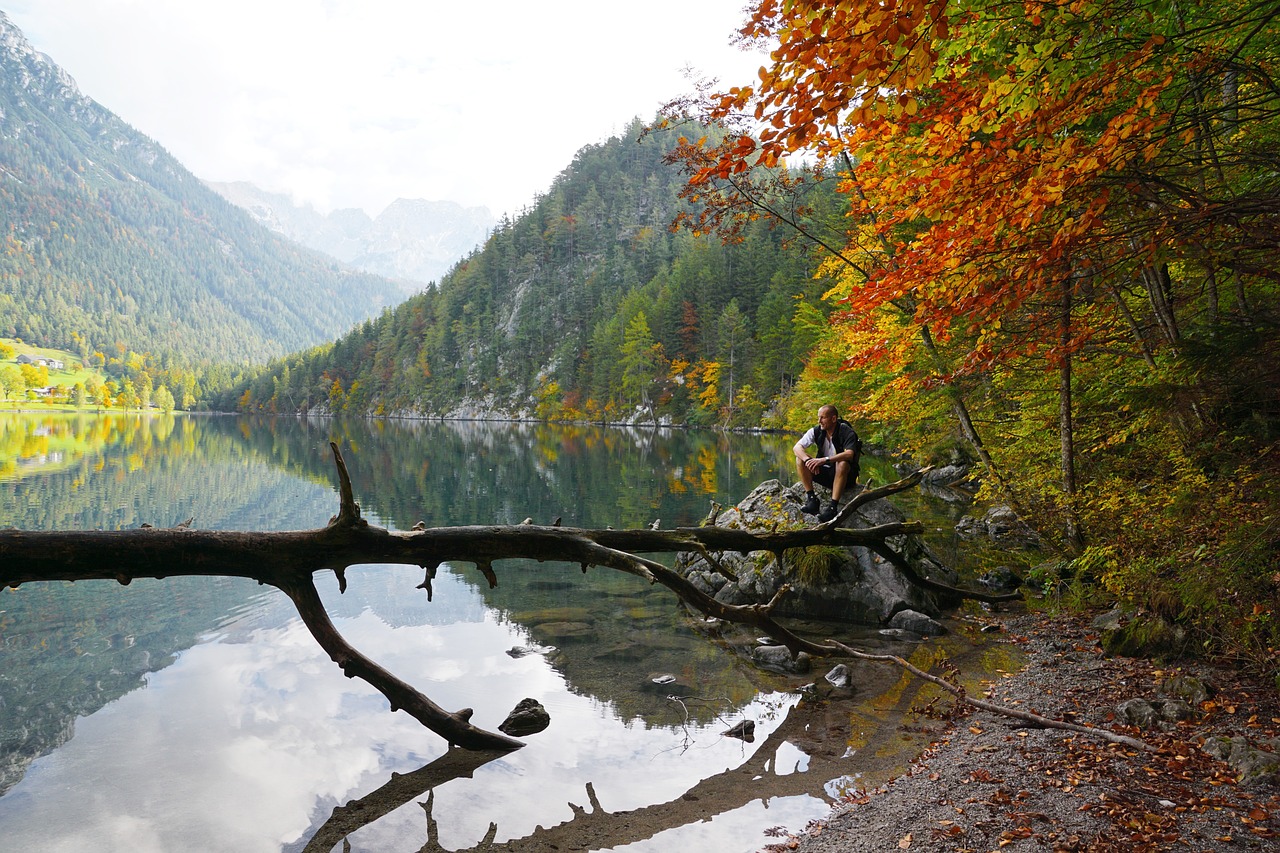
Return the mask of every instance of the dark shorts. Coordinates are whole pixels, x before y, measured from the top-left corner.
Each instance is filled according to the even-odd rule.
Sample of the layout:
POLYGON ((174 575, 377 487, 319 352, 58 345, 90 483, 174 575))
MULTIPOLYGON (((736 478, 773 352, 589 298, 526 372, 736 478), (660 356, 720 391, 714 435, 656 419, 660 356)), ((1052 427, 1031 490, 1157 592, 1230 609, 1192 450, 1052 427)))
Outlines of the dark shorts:
POLYGON ((829 489, 833 487, 836 467, 834 463, 828 463, 821 466, 813 475, 814 482, 821 484, 829 489))

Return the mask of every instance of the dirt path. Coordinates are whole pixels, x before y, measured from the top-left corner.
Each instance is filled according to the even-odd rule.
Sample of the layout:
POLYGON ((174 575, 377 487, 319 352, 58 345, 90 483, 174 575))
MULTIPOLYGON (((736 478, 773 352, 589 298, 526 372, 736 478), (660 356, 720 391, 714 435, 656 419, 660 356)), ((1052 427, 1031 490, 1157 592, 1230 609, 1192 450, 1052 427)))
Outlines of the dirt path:
POLYGON ((765 850, 810 853, 913 850, 948 851, 1223 851, 1280 849, 1280 786, 1270 782, 1239 786, 1227 765, 1206 755, 1198 746, 1208 735, 1243 735, 1256 745, 1280 734, 1280 698, 1275 691, 1252 683, 1231 671, 1196 663, 1170 667, 1143 660, 1104 657, 1086 621, 1013 614, 991 618, 1003 623, 1004 636, 1029 655, 1027 668, 991 685, 990 698, 1055 718, 1118 729, 1116 707, 1128 698, 1158 698, 1160 683, 1180 673, 1198 676, 1218 689, 1213 698, 1201 704, 1197 718, 1154 730, 1123 729, 1158 748, 1155 753, 1143 753, 1070 732, 1020 727, 1015 720, 984 712, 963 710, 909 772, 877 790, 858 793, 821 823, 784 833, 765 850))

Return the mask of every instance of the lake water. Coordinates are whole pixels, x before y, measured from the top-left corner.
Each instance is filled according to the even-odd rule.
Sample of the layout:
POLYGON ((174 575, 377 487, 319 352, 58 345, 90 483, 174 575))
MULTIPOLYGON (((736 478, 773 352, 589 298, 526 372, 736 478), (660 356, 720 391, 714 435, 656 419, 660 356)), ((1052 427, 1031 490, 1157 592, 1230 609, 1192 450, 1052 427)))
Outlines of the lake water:
MULTIPOLYGON (((331 617, 349 642, 448 710, 475 708, 474 724, 492 730, 526 696, 544 704, 553 722, 521 749, 495 757, 453 750, 362 682, 346 679, 307 633, 282 593, 239 579, 210 578, 35 584, 0 591, 0 833, 5 849, 50 851, 286 851, 585 850, 755 850, 771 842, 770 827, 802 828, 844 794, 872 784, 911 761, 928 734, 903 724, 922 687, 883 667, 857 666, 858 701, 800 698, 831 662, 804 679, 762 672, 745 660, 754 638, 732 629, 712 636, 680 610, 669 592, 628 575, 571 564, 499 562, 496 590, 469 564, 442 567, 429 604, 414 566, 364 566, 350 570, 346 595, 327 572, 316 576, 331 617), (757 724, 751 743, 723 735, 744 719, 757 724)), ((389 528, 534 521, 592 528, 697 525, 713 500, 729 506, 766 478, 792 479, 788 438, 689 432, 504 424, 304 421, 201 417, 0 414, 0 526, 35 530, 164 527, 187 521, 204 529, 278 530, 322 527, 337 509, 337 479, 327 442, 339 441, 365 518, 389 528)), ((1008 664, 1006 651, 958 631, 947 640, 908 644, 868 630, 830 624, 802 626, 802 631, 909 656, 925 667, 945 652, 966 671, 991 673, 1008 664)), ((945 551, 954 507, 924 507, 945 551)))

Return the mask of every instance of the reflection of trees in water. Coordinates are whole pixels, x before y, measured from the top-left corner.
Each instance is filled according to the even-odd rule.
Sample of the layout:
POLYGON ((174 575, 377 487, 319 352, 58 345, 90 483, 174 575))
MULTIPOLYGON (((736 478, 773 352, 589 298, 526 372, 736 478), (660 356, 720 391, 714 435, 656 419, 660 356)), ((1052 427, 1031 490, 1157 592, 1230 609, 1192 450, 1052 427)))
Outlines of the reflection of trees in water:
MULTIPOLYGON (((617 525, 624 504, 646 521, 658 514, 677 519, 689 494, 683 487, 704 477, 702 468, 714 466, 719 435, 522 424, 263 420, 194 416, 0 414, 0 458, 58 460, 0 478, 0 524, 34 530, 125 528, 147 523, 163 527, 194 517, 195 528, 278 529, 319 527, 333 510, 330 438, 341 441, 368 510, 406 528, 419 518, 449 524, 544 513, 591 519, 597 526, 617 525)), ((126 589, 113 584, 34 585, 6 595, 0 614, 0 698, 6 710, 0 732, 0 793, 18 781, 31 761, 67 740, 76 716, 91 713, 138 686, 144 674, 161 668, 224 617, 231 599, 226 579, 136 583, 126 589)), ((699 668, 718 673, 716 648, 687 636, 669 639, 676 611, 668 594, 633 583, 624 590, 611 571, 594 575, 608 586, 600 593, 611 605, 601 648, 592 653, 562 642, 555 661, 577 690, 616 704, 626 718, 671 713, 659 696, 642 692, 648 668, 675 669, 697 659, 699 668)), ((549 567, 534 566, 507 574, 492 603, 508 612, 517 598, 524 612, 595 596, 593 590, 532 594, 549 567)), ((720 694, 749 702, 751 686, 739 678, 731 690, 717 684, 720 694)), ((422 621, 449 620, 458 614, 440 601, 422 621)), ((389 593, 365 600, 388 615, 389 593)), ((350 595, 335 602, 337 613, 354 606, 350 595)))
POLYGON ((258 422, 245 439, 275 463, 328 483, 333 470, 325 451, 329 439, 340 443, 363 509, 405 530, 421 519, 431 526, 483 523, 515 523, 529 516, 544 524, 559 516, 567 526, 637 526, 661 517, 665 526, 696 523, 705 516, 709 499, 735 503, 761 480, 776 475, 776 450, 757 436, 730 436, 712 432, 484 422, 310 420, 284 422, 279 429, 270 422, 258 422))
POLYGON ((332 510, 333 500, 329 492, 306 487, 284 472, 273 472, 264 459, 249 474, 254 458, 246 452, 243 439, 230 429, 235 419, 219 418, 126 415, 0 415, 0 441, 12 447, 23 442, 42 441, 62 455, 59 465, 27 470, 25 476, 0 480, 0 524, 32 530, 85 529, 115 529, 150 524, 165 528, 194 517, 195 526, 210 529, 288 529, 305 519, 305 526, 319 526, 332 510))
MULTIPOLYGON (((565 524, 586 527, 637 526, 661 517, 665 526, 696 523, 704 517, 710 500, 735 503, 761 480, 777 475, 777 447, 759 437, 696 431, 474 422, 255 419, 218 416, 69 415, 0 415, 0 459, 18 461, 60 454, 61 469, 40 471, 39 489, 54 489, 47 513, 8 518, 7 523, 32 529, 122 526, 144 522, 166 526, 196 515, 199 526, 212 527, 221 517, 216 506, 197 507, 182 493, 197 462, 241 466, 258 461, 330 490, 334 478, 327 442, 339 441, 365 511, 405 529, 422 520, 433 526, 480 523, 515 523, 528 516, 544 523, 561 516, 565 524), (129 509, 147 508, 168 516, 140 518, 129 509), (92 518, 85 515, 90 507, 115 508, 92 518), (169 469, 184 463, 191 467, 179 477, 169 469), (141 494, 155 494, 148 505, 141 494)), ((230 504, 257 485, 244 476, 206 483, 203 500, 230 504)), ((0 489, 18 491, 26 480, 11 474, 0 482, 0 489)))

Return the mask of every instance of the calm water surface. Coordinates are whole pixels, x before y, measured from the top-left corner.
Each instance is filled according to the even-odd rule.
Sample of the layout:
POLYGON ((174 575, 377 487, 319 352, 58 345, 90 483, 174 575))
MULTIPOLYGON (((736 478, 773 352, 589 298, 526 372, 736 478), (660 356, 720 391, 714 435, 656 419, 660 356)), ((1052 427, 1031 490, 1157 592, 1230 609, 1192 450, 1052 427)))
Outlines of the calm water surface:
MULTIPOLYGON (((493 730, 522 698, 538 699, 553 721, 519 750, 495 758, 453 750, 360 681, 346 679, 317 646, 280 592, 238 579, 212 578, 37 584, 0 592, 0 833, 5 849, 52 851, 332 851, 395 851, 491 849, 758 850, 772 826, 803 827, 843 793, 874 782, 912 757, 921 740, 898 726, 920 687, 881 669, 859 668, 859 703, 799 701, 803 680, 762 673, 743 659, 755 638, 732 631, 713 636, 679 611, 668 591, 608 570, 511 561, 497 564, 501 585, 492 591, 470 564, 445 567, 428 604, 416 567, 368 566, 349 571, 350 589, 340 596, 331 576, 317 576, 335 624, 356 647, 448 709, 475 708, 474 723, 493 730), (722 736, 743 719, 757 723, 753 743, 722 736), (675 676, 675 687, 656 685, 659 676, 675 676)), ((191 525, 209 529, 302 529, 323 526, 338 507, 329 440, 340 442, 366 519, 391 528, 522 521, 587 527, 698 524, 712 500, 731 505, 766 478, 792 478, 786 438, 503 424, 257 421, 231 418, 0 414, 0 526, 48 530, 191 525)), ((944 650, 976 670, 1003 666, 999 651, 955 637, 941 644, 891 644, 873 632, 825 624, 812 631, 930 661, 944 650)), ((940 504, 932 524, 944 532, 954 511, 940 504)))

